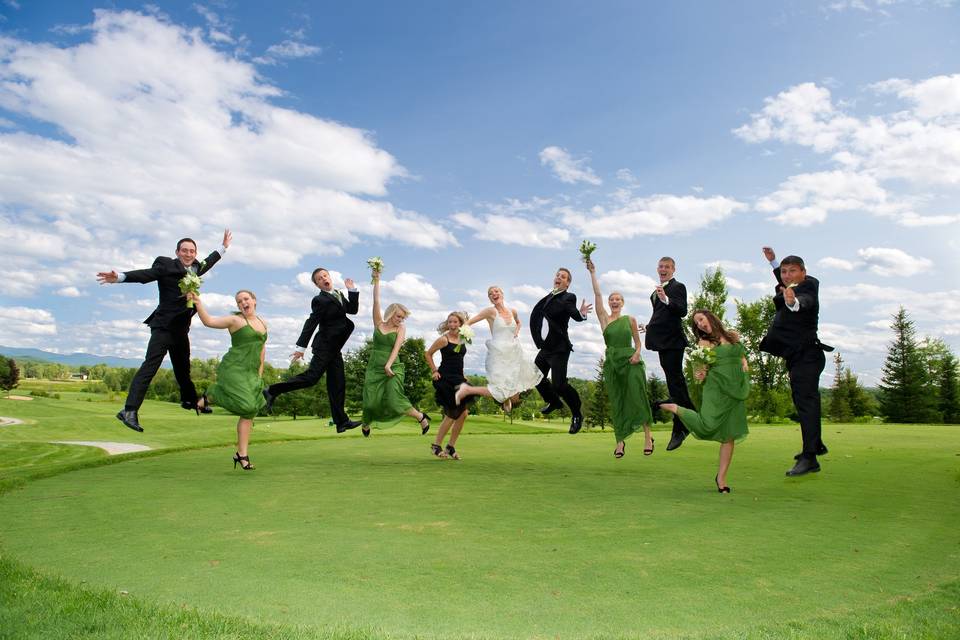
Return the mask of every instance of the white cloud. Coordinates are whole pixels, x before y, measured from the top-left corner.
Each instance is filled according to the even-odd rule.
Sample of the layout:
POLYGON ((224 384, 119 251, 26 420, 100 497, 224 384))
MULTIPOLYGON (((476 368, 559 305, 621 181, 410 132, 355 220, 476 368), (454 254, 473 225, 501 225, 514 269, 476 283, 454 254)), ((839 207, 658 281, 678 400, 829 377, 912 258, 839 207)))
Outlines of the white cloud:
POLYGON ((909 104, 910 109, 856 118, 834 104, 829 90, 811 83, 800 84, 765 100, 764 109, 751 115, 750 122, 734 130, 735 135, 750 143, 761 143, 773 140, 808 147, 820 154, 830 153, 838 169, 792 176, 775 192, 757 202, 757 210, 779 214, 773 219, 786 224, 807 225, 824 221, 832 211, 862 211, 895 219, 902 225, 911 227, 949 224, 960 220, 960 216, 952 213, 920 214, 915 205, 929 200, 929 186, 958 186, 960 180, 960 74, 949 76, 938 76, 916 83, 894 78, 868 87, 874 93, 893 94, 909 104), (884 181, 903 181, 919 190, 919 197, 892 196, 884 186, 884 181))
POLYGON ((261 80, 254 66, 218 51, 198 30, 188 30, 152 15, 98 10, 88 40, 68 47, 0 37, 0 107, 63 133, 56 136, 0 131, 0 253, 38 263, 37 257, 87 265, 111 260, 114 267, 142 266, 142 261, 170 251, 169 242, 185 233, 198 238, 217 238, 225 225, 236 231, 230 260, 264 266, 292 266, 308 255, 337 255, 366 236, 427 248, 456 245, 455 237, 426 217, 366 196, 384 197, 389 182, 407 175, 393 156, 378 147, 368 132, 271 104, 282 92, 261 80), (71 230, 89 235, 84 242, 65 242, 71 230), (138 229, 137 239, 127 237, 126 229, 138 229), (323 228, 323 234, 302 231, 323 228))
POLYGON ((658 283, 652 276, 620 269, 605 272, 598 276, 606 296, 613 291, 620 291, 625 297, 630 294, 639 295, 648 298, 658 283))
POLYGON ((598 205, 585 212, 578 211, 568 207, 560 208, 563 222, 584 236, 598 238, 630 238, 642 235, 664 235, 696 231, 726 219, 736 212, 746 208, 744 204, 732 199, 721 196, 705 198, 693 196, 680 196, 665 194, 659 194, 646 197, 633 199, 624 205, 610 210, 598 205))
POLYGON ((602 181, 589 166, 586 158, 575 160, 566 150, 556 146, 548 146, 539 153, 541 165, 549 167, 556 177, 563 182, 571 184, 582 182, 594 185, 601 185, 602 181))
POLYGON ((525 298, 537 300, 541 299, 550 291, 547 287, 525 284, 511 287, 511 292, 525 298))
POLYGON ((741 261, 723 260, 717 260, 711 262, 701 263, 706 267, 714 269, 722 269, 725 273, 734 272, 751 272, 755 270, 755 266, 753 263, 741 261))
POLYGON ((554 227, 546 222, 519 217, 494 214, 486 214, 478 216, 468 212, 459 212, 452 215, 451 219, 460 226, 474 230, 477 239, 534 247, 559 248, 569 240, 571 234, 565 229, 554 227))
POLYGON ((282 58, 293 59, 313 56, 318 55, 322 52, 322 48, 318 46, 310 45, 294 40, 289 39, 277 44, 271 45, 266 52, 268 58, 273 58, 277 57, 282 58))
POLYGON ((933 264, 929 259, 912 256, 899 249, 891 248, 868 247, 858 250, 858 255, 872 273, 882 276, 892 276, 909 277, 929 270, 933 264))
POLYGON ((0 307, 0 343, 10 345, 35 347, 44 345, 49 338, 57 334, 57 325, 54 317, 48 310, 26 307, 0 307))
POLYGON ((68 286, 60 289, 56 291, 57 294, 64 297, 79 297, 83 295, 78 288, 74 286, 68 286))
POLYGON ((855 263, 844 259, 832 257, 824 257, 817 262, 817 266, 821 268, 842 270, 843 271, 853 271, 858 265, 855 263))

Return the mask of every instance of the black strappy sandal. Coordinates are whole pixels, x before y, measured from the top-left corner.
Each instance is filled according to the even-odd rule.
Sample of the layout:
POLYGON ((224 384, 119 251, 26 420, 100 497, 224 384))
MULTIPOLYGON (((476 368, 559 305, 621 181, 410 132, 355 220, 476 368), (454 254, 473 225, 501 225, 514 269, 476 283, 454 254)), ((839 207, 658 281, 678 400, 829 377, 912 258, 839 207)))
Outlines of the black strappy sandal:
POLYGON ((421 426, 421 435, 427 434, 430 428, 430 418, 425 412, 421 412, 421 416, 418 421, 421 426), (426 421, 426 425, 424 427, 423 422, 426 421))
POLYGON ((241 469, 245 471, 253 470, 256 468, 250 463, 249 456, 241 456, 237 452, 233 458, 234 466, 235 470, 239 463, 241 469))
POLYGON ((447 444, 445 448, 446 453, 450 459, 451 458, 455 460, 461 460, 461 459, 455 448, 451 445, 447 444))

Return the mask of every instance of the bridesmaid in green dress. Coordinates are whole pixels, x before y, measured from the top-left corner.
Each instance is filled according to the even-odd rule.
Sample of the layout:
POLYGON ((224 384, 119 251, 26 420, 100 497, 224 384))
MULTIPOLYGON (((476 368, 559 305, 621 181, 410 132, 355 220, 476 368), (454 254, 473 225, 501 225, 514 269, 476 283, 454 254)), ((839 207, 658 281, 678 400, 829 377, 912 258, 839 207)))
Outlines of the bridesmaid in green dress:
POLYGON ((240 313, 223 317, 211 317, 197 294, 190 293, 186 296, 194 302, 199 316, 204 325, 211 328, 228 329, 231 335, 231 347, 223 357, 217 369, 217 380, 197 402, 200 408, 216 403, 239 417, 237 425, 237 451, 233 459, 235 468, 239 464, 243 470, 253 470, 248 453, 248 444, 254 418, 265 405, 262 376, 267 336, 267 325, 256 313, 256 295, 249 291, 241 290, 234 296, 240 313))
POLYGON ((414 408, 404 393, 404 365, 396 360, 405 338, 404 320, 409 316, 408 308, 398 303, 389 305, 382 316, 380 306, 380 272, 375 270, 372 274, 373 282, 373 314, 374 334, 365 375, 362 397, 363 414, 362 419, 362 433, 366 438, 371 434, 371 426, 386 428, 395 425, 406 415, 419 422, 422 434, 426 434, 430 426, 430 416, 414 408))
POLYGON ((700 346, 713 349, 716 359, 707 367, 696 367, 694 374, 697 379, 704 382, 702 401, 699 412, 669 403, 660 404, 661 409, 677 414, 684 424, 696 438, 720 442, 719 467, 715 482, 719 493, 730 493, 726 480, 736 441, 744 440, 748 433, 746 407, 745 401, 749 393, 750 381, 745 351, 736 332, 725 329, 717 316, 710 311, 701 309, 694 312, 691 322, 693 332, 700 346))
POLYGON ((651 435, 652 414, 647 392, 647 383, 644 364, 641 355, 642 344, 639 335, 638 325, 634 317, 621 314, 624 304, 624 297, 618 292, 612 292, 608 298, 609 312, 605 308, 593 261, 588 259, 586 265, 591 277, 595 298, 595 307, 606 346, 603 373, 608 394, 614 431, 617 441, 614 457, 620 458, 624 457, 626 439, 642 427, 645 435, 644 455, 651 455, 654 450, 654 441, 651 435))

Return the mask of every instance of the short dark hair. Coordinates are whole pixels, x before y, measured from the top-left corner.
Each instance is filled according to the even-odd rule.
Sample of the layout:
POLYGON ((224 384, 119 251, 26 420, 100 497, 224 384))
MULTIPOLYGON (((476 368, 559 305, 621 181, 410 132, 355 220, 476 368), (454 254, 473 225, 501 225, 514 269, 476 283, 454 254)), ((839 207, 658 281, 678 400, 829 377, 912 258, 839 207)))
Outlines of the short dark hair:
POLYGON ((803 259, 797 256, 793 255, 788 255, 781 260, 780 265, 796 265, 805 270, 805 265, 803 259))
POLYGON ((676 265, 675 260, 671 257, 667 256, 663 256, 665 257, 660 258, 658 262, 668 262, 675 267, 676 265))
POLYGON ((318 268, 314 269, 311 275, 311 280, 315 285, 316 275, 321 271, 328 271, 329 273, 329 270, 323 267, 316 267, 318 268))
POLYGON ((568 283, 572 283, 572 274, 569 269, 564 267, 560 267, 559 269, 558 267, 558 271, 562 271, 566 273, 568 276, 568 283))
POLYGON ((189 242, 193 244, 195 249, 197 248, 197 244, 192 238, 187 237, 180 239, 177 243, 176 251, 180 250, 182 244, 186 242, 189 242))

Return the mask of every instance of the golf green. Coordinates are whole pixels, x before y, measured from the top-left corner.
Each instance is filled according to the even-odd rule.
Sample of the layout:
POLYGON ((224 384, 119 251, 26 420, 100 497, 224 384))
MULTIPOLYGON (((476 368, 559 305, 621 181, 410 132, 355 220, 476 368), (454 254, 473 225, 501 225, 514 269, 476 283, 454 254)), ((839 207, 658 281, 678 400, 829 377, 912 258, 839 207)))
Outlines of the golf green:
POLYGON ((464 461, 442 461, 429 456, 430 437, 382 434, 255 444, 250 449, 256 472, 233 471, 230 448, 201 449, 140 458, 36 480, 0 496, 0 544, 10 555, 45 573, 130 594, 144 600, 181 605, 268 622, 322 629, 375 630, 394 637, 640 637, 676 634, 717 634, 774 622, 846 615, 928 592, 960 575, 960 429, 943 426, 842 426, 824 432, 830 450, 821 473, 789 480, 783 474, 800 439, 795 427, 756 427, 736 451, 729 479, 733 493, 720 496, 713 485, 717 445, 690 440, 678 451, 665 453, 667 433, 656 433, 657 449, 651 457, 641 455, 642 439, 629 440, 625 459, 614 460, 611 434, 469 434, 458 443, 464 461))

